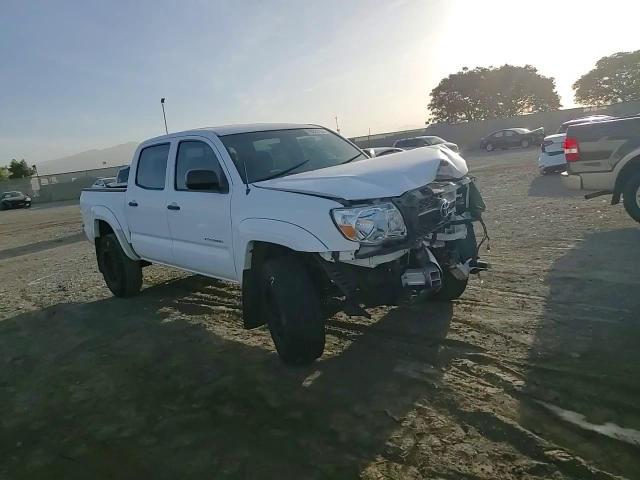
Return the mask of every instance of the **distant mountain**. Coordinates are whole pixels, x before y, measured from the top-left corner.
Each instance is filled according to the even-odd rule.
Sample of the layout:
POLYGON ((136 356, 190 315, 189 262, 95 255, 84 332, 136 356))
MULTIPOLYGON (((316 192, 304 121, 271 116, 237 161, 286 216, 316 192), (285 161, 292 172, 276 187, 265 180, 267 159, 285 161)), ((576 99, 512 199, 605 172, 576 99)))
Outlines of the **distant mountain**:
POLYGON ((125 165, 130 163, 134 152, 138 144, 134 142, 127 143, 103 149, 96 149, 83 152, 69 156, 41 162, 36 164, 37 168, 38 174, 44 175, 57 174, 125 165))

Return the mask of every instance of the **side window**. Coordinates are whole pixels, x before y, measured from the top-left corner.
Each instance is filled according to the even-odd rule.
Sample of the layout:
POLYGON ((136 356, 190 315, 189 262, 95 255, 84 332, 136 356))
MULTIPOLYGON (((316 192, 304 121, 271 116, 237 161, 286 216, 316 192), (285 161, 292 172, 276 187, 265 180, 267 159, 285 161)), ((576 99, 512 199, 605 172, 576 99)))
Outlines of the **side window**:
POLYGON ((143 149, 140 154, 136 175, 136 185, 143 188, 160 190, 164 189, 165 183, 167 162, 170 144, 162 144, 149 147, 143 149))
POLYGON ((495 133, 490 137, 495 138, 499 138, 503 137, 504 132, 502 131, 500 131, 495 133))
POLYGON ((219 161, 215 153, 209 145, 204 142, 195 140, 183 141, 179 143, 175 169, 175 189, 185 191, 189 190, 186 186, 186 176, 188 171, 193 170, 211 170, 216 172, 222 183, 224 183, 226 178, 223 172, 219 161))
POLYGON ((508 130, 504 132, 506 138, 507 137, 511 137, 515 136, 515 132, 510 130, 508 130))

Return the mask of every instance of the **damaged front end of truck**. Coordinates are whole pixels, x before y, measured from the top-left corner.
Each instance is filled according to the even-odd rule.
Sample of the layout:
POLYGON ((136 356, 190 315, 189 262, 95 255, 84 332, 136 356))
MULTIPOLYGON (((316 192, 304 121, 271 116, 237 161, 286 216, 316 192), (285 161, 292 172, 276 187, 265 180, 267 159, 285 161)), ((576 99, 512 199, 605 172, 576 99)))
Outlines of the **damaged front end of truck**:
POLYGON ((479 247, 488 238, 482 215, 486 207, 473 177, 466 175, 461 178, 440 178, 424 186, 406 192, 398 197, 378 200, 364 205, 354 204, 332 212, 336 225, 346 237, 360 242, 360 248, 354 252, 328 252, 319 254, 322 269, 344 298, 344 310, 347 314, 364 315, 363 306, 394 305, 406 298, 425 295, 442 300, 450 300, 459 297, 465 290, 469 276, 488 269, 489 265, 479 259, 479 247), (482 230, 483 239, 479 244, 476 240, 474 223, 478 223, 482 230), (382 225, 389 226, 384 232, 375 232, 382 225), (376 241, 384 235, 384 241, 376 241))

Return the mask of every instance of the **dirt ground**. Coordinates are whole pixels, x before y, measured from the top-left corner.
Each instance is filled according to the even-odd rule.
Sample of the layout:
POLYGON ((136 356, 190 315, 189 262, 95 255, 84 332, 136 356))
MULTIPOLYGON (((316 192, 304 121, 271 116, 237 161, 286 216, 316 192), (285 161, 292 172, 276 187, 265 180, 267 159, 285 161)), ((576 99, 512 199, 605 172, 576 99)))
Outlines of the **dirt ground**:
POLYGON ((239 291, 235 286, 155 266, 147 267, 142 295, 127 300, 112 298, 98 272, 91 244, 82 240, 79 210, 75 204, 0 213, 0 479, 218 478, 513 479, 640 479, 640 229, 619 206, 608 206, 608 196, 590 200, 564 190, 557 176, 538 176, 535 165, 535 149, 469 157, 489 209, 486 215, 492 250, 484 253, 494 270, 473 281, 462 299, 453 303, 436 303, 371 310, 372 319, 337 316, 329 320, 326 354, 311 367, 291 368, 280 364, 266 330, 245 331, 242 327, 239 291))

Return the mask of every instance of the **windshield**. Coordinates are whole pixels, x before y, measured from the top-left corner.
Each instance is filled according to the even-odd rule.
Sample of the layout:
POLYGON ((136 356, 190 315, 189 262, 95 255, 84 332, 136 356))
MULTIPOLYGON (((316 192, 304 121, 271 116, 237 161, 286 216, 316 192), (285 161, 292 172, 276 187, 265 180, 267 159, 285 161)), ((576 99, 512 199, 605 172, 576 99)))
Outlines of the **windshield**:
POLYGON ((2 194, 2 198, 9 198, 18 197, 24 195, 20 192, 16 191, 9 191, 11 192, 6 192, 2 194))
POLYGON ((367 158, 360 150, 342 138, 323 128, 304 128, 300 129, 275 130, 228 135, 220 137, 244 183, 251 183, 282 176, 320 169, 367 158))
POLYGON ((395 146, 403 148, 407 148, 423 146, 427 144, 424 139, 416 138, 411 138, 409 139, 404 139, 400 140, 395 143, 395 146))

